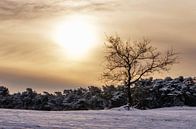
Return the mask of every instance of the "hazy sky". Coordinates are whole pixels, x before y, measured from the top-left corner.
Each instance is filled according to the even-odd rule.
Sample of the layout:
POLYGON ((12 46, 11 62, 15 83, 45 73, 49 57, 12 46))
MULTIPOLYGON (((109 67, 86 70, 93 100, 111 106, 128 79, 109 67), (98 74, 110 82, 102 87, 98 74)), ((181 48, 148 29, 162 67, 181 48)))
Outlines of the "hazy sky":
POLYGON ((164 77, 169 75, 175 77, 180 75, 189 76, 195 76, 196 67, 196 62, 195 58, 196 54, 196 1, 192 0, 122 0, 94 0, 19 0, 0 0, 0 76, 1 85, 5 85, 12 91, 19 91, 31 87, 39 91, 55 91, 73 87, 93 85, 100 85, 98 79, 102 70, 103 56, 103 44, 105 40, 105 35, 118 34, 125 39, 130 38, 134 40, 146 37, 152 40, 152 44, 162 50, 173 47, 178 51, 182 53, 181 58, 181 63, 174 66, 170 73, 166 73, 158 76, 164 77), (69 33, 73 26, 82 30, 73 37, 69 33), (71 40, 70 37, 76 42, 82 39, 77 48, 73 50, 75 44, 67 43, 71 40), (77 52, 77 58, 71 59, 73 55, 66 53, 70 50, 72 54, 77 52), (85 53, 79 48, 88 48, 85 53), (93 41, 85 39, 85 34, 93 41), (90 48, 84 41, 90 42, 90 48), (81 51, 83 55, 80 53, 75 51, 81 51))

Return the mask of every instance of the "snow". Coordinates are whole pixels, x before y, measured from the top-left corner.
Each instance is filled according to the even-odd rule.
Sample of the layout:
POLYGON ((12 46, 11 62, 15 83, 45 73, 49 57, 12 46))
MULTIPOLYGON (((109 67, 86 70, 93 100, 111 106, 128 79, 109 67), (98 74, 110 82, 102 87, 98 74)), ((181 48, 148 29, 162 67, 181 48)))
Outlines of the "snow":
POLYGON ((2 129, 6 128, 7 129, 168 129, 196 129, 196 107, 174 107, 172 108, 165 108, 149 110, 132 110, 128 111, 110 110, 78 111, 40 111, 20 110, 4 109, 0 109, 0 128, 2 129))
POLYGON ((120 107, 110 109, 110 110, 115 111, 127 111, 130 110, 128 111, 140 110, 133 107, 130 107, 128 110, 128 105, 125 105, 120 107))

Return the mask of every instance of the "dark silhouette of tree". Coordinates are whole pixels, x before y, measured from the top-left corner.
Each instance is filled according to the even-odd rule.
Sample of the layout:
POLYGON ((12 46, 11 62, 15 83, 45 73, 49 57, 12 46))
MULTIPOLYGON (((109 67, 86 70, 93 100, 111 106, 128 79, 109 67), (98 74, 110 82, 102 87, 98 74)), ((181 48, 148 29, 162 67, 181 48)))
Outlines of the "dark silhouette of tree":
POLYGON ((128 103, 128 107, 130 107, 132 103, 131 92, 130 90, 132 85, 139 81, 142 77, 147 76, 155 72, 169 71, 170 67, 170 66, 177 62, 177 54, 173 49, 169 50, 164 54, 157 50, 157 48, 153 47, 150 45, 151 41, 147 39, 144 39, 140 41, 125 41, 125 42, 118 36, 109 36, 108 38, 107 36, 107 42, 105 43, 106 51, 105 60, 106 58, 105 70, 102 75, 102 79, 103 79, 108 82, 119 83, 124 85, 127 86, 128 103))
POLYGON ((9 91, 8 88, 4 87, 5 86, 0 86, 0 96, 5 96, 9 95, 9 91))

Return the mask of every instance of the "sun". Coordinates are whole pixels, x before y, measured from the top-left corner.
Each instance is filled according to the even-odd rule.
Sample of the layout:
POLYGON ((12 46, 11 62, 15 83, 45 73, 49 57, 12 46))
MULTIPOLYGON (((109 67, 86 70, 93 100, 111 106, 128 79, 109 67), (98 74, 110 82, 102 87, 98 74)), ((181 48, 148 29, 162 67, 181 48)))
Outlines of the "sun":
POLYGON ((58 24, 55 28, 54 39, 57 44, 64 49, 66 56, 71 59, 81 59, 86 56, 92 48, 96 46, 97 42, 97 37, 96 28, 94 24, 87 18, 83 16, 70 16, 63 21, 59 23, 58 24))

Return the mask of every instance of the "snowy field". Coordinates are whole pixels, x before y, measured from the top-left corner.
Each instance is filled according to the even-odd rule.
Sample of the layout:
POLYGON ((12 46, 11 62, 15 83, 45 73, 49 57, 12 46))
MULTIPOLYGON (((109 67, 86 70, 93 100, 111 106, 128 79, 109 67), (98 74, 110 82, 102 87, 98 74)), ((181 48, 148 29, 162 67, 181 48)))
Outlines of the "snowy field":
POLYGON ((12 110, 6 109, 0 109, 0 129, 41 129, 196 129, 196 108, 186 107, 175 107, 173 108, 167 108, 148 110, 143 111, 135 109, 131 111, 120 111, 117 109, 112 110, 92 111, 67 111, 63 112, 61 111, 57 112, 39 111, 12 110))

